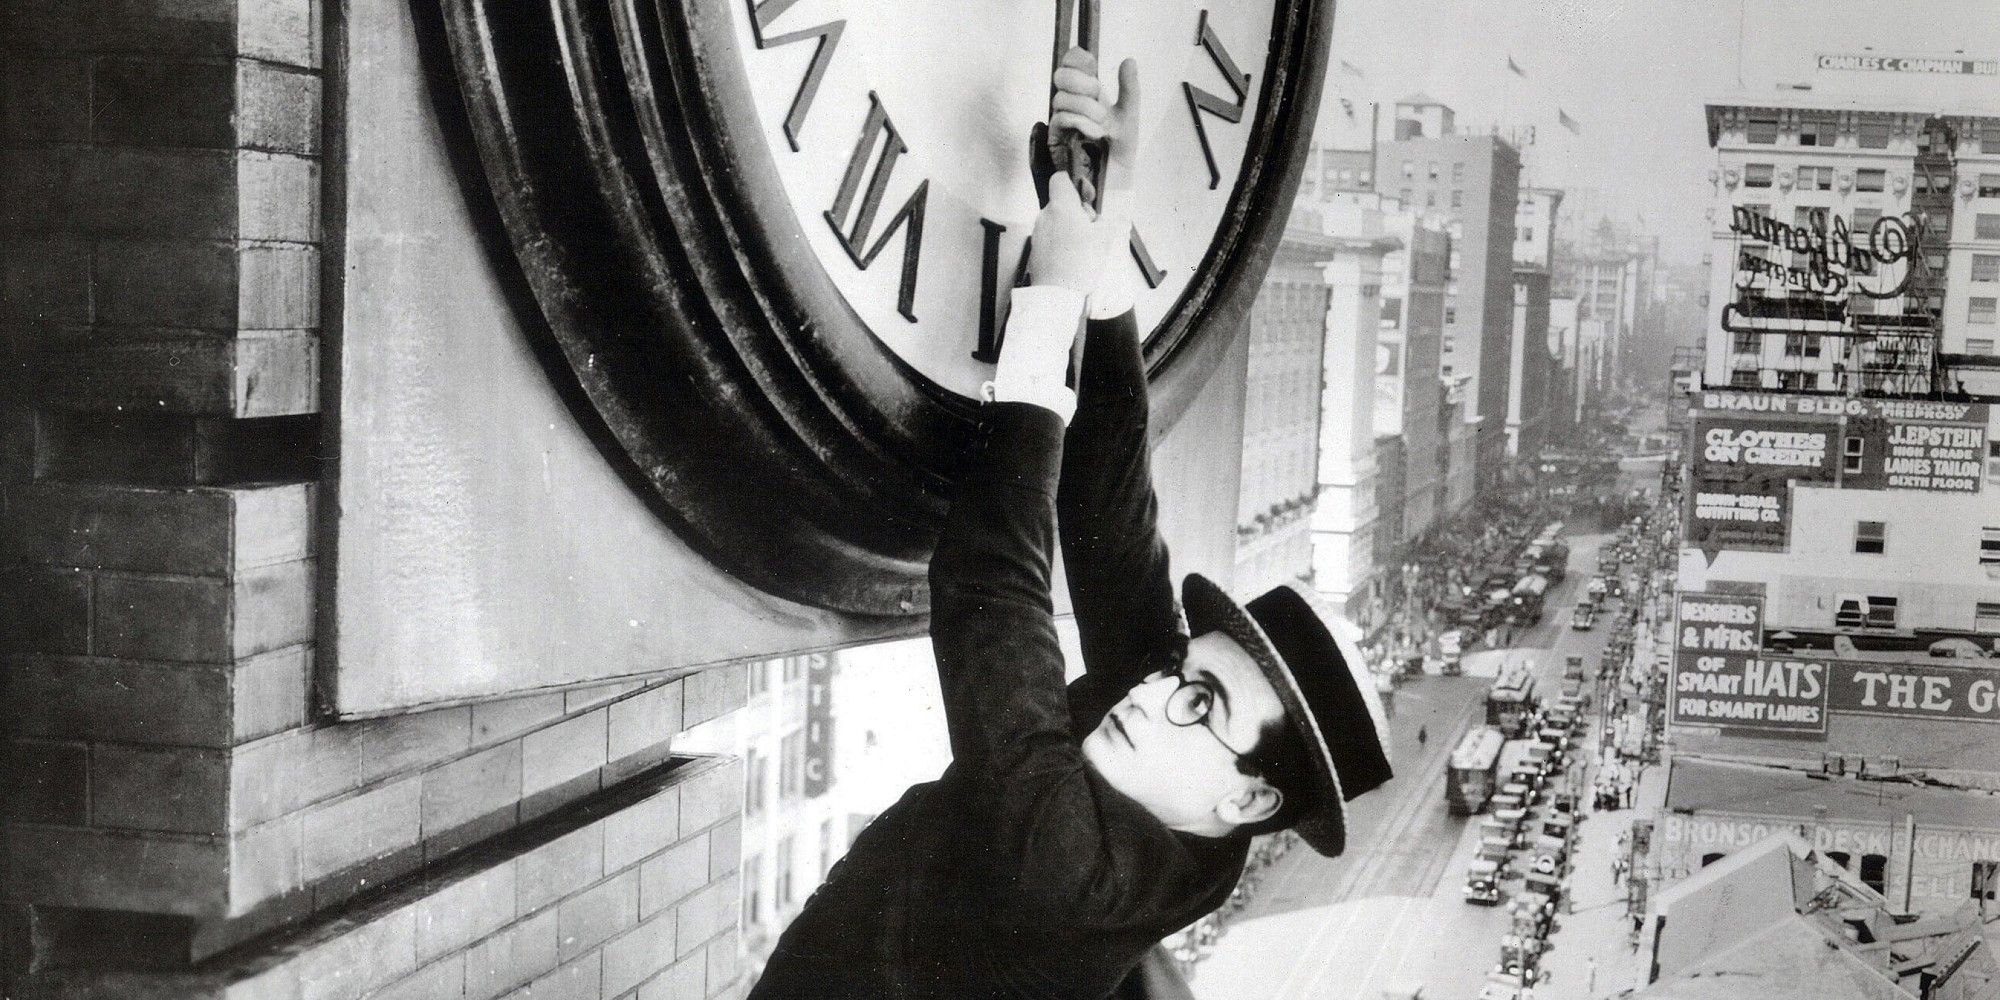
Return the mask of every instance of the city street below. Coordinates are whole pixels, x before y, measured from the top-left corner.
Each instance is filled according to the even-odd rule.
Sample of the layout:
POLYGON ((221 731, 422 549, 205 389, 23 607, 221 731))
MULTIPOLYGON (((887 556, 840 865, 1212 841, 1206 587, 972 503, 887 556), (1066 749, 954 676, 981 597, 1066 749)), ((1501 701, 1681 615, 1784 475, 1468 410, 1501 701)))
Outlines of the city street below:
MULTIPOLYGON (((1398 778, 1379 794, 1356 799, 1350 806, 1351 839, 1349 852, 1331 860, 1298 848, 1283 855, 1263 876, 1256 896, 1232 922, 1212 953, 1198 965, 1190 981, 1199 1000, 1301 1000, 1305 998, 1458 997, 1476 997, 1499 958, 1500 943, 1511 927, 1507 907, 1470 905, 1463 894, 1466 872, 1479 848, 1479 816, 1453 817, 1446 806, 1446 764, 1461 733, 1482 723, 1486 692, 1500 663, 1530 661, 1539 691, 1555 691, 1567 656, 1580 656, 1594 668, 1611 638, 1608 624, 1584 631, 1571 628, 1570 608, 1597 568, 1599 550, 1611 536, 1598 533, 1572 536, 1567 578, 1550 589, 1542 621, 1516 635, 1512 645, 1466 658, 1467 676, 1421 676, 1406 680, 1395 692, 1391 725, 1398 778)), ((1567 889, 1574 910, 1559 916, 1542 964, 1536 1000, 1591 998, 1642 983, 1641 948, 1635 947, 1622 882, 1614 882, 1613 861, 1632 818, 1657 808, 1664 794, 1664 767, 1642 769, 1632 808, 1598 812, 1583 806, 1567 889)), ((1588 789, 1594 777, 1595 755, 1580 750, 1564 783, 1588 789)), ((1596 747, 1600 720, 1586 711, 1574 745, 1596 747)))

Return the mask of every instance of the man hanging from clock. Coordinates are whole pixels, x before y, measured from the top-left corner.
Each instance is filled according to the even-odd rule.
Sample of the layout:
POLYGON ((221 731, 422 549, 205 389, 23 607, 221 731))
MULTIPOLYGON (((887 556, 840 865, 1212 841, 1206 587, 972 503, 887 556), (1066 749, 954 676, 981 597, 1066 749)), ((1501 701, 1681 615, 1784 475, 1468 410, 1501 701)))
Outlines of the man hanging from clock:
POLYGON ((1346 842, 1344 802, 1390 779, 1384 718, 1355 647, 1334 635, 1301 594, 1281 586, 1241 607, 1205 577, 1188 575, 1176 604, 1149 469, 1147 388, 1133 313, 1107 277, 1130 232, 1118 215, 1135 166, 1138 84, 1131 60, 1120 67, 1117 103, 1102 99, 1093 56, 1079 48, 1061 60, 1046 141, 1036 154, 1051 163, 1090 149, 1103 159, 1101 213, 1089 209, 1073 184, 1037 164, 1048 202, 1033 228, 1030 287, 1017 289, 976 442, 931 562, 932 636, 954 759, 940 780, 917 786, 869 825, 777 943, 752 998, 1096 998, 1145 995, 1134 968, 1161 939, 1216 909, 1238 883, 1253 834, 1291 828, 1322 855, 1339 855, 1346 842), (1059 532, 1086 672, 1067 688, 1052 610, 1051 567, 1059 532), (1079 328, 1084 330, 1074 393, 1065 384, 1079 328))

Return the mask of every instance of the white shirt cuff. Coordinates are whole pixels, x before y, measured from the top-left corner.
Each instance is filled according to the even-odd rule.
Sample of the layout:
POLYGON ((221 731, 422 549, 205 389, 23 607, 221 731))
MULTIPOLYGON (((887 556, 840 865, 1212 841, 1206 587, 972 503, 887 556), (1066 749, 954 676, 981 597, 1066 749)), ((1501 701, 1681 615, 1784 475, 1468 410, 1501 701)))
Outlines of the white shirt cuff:
POLYGON ((1013 290, 1001 354, 993 382, 993 398, 998 401, 1029 402, 1053 411, 1067 422, 1075 410, 1075 394, 1066 384, 1072 350, 1082 322, 1086 298, 1083 293, 1056 286, 1030 286, 1013 290))

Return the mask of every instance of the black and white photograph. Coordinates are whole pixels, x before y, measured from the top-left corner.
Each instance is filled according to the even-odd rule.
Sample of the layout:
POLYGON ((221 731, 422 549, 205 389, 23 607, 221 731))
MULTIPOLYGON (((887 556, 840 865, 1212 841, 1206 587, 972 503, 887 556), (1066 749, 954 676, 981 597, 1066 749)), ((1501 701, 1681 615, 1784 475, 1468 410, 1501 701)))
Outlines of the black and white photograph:
POLYGON ((0 0, 0 1000, 2000 1000, 2000 4, 1977 0, 0 0))

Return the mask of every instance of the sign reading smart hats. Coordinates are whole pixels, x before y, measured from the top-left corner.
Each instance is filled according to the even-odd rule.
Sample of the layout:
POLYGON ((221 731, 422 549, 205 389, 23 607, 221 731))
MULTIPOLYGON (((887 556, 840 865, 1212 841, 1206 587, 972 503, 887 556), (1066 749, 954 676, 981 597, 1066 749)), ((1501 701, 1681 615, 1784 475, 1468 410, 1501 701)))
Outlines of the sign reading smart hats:
POLYGON ((1677 608, 1676 655, 1670 719, 1674 724, 1824 734, 1826 725, 1827 665, 1823 660, 1764 656, 1762 636, 1763 601, 1761 597, 1693 592, 1680 595, 1677 608))

